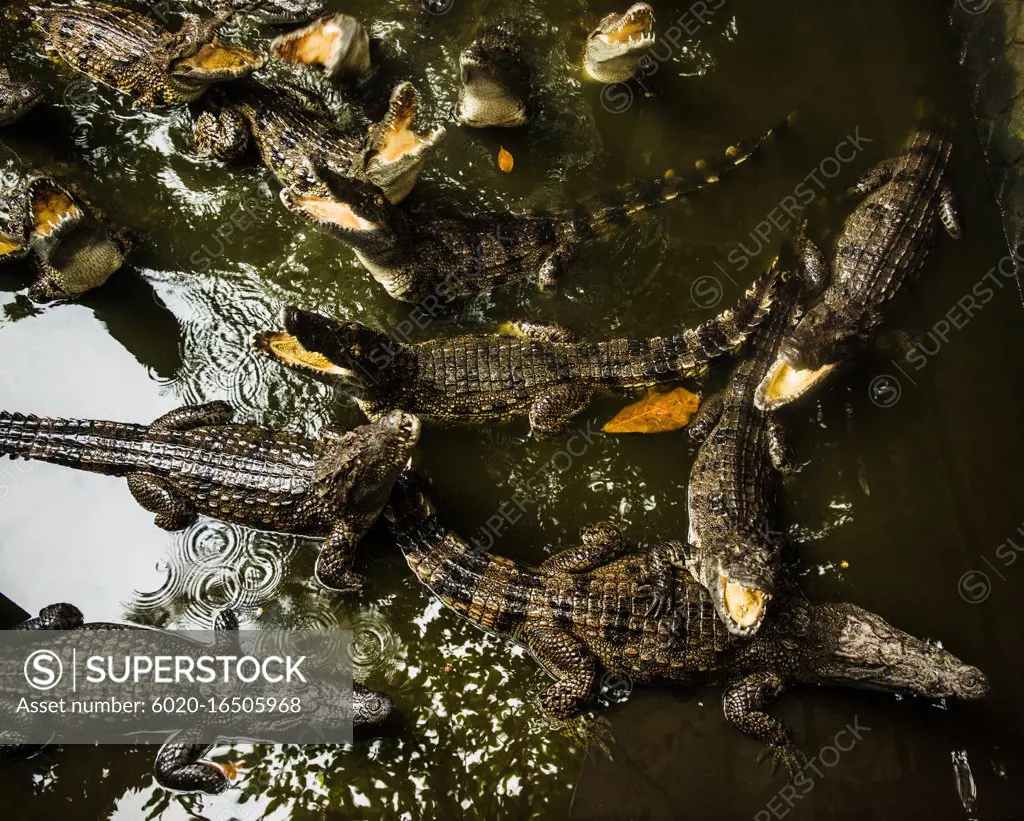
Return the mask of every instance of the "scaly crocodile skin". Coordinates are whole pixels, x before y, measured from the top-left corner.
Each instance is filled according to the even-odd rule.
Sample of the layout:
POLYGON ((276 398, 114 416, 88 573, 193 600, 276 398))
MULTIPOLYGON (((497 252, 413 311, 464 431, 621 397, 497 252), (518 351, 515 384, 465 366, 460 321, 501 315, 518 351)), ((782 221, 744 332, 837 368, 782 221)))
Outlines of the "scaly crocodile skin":
POLYGON ((729 722, 762 742, 793 774, 805 762, 786 725, 762 709, 792 683, 824 683, 870 687, 935 697, 982 698, 989 689, 984 675, 944 650, 897 630, 879 617, 848 603, 813 604, 792 593, 780 602, 773 617, 751 640, 736 637, 727 632, 702 586, 672 563, 681 545, 664 541, 645 553, 622 556, 626 546, 615 527, 605 523, 584 528, 581 545, 556 554, 536 567, 479 551, 441 525, 417 477, 408 474, 399 479, 386 514, 413 573, 442 603, 481 628, 507 636, 527 647, 556 682, 541 693, 540 702, 551 715, 567 719, 579 715, 598 688, 603 670, 638 683, 670 682, 727 686, 722 705, 729 722))
POLYGON ((419 434, 419 422, 400 412, 347 433, 324 430, 316 440, 252 425, 228 424, 234 411, 223 401, 202 405, 182 407, 147 425, 91 420, 48 419, 0 412, 0 454, 54 463, 88 471, 126 477, 133 496, 146 509, 156 514, 156 525, 169 530, 184 528, 200 514, 251 527, 328 537, 317 559, 317 575, 323 583, 336 588, 360 587, 361 579, 348 571, 357 542, 376 519, 419 434))

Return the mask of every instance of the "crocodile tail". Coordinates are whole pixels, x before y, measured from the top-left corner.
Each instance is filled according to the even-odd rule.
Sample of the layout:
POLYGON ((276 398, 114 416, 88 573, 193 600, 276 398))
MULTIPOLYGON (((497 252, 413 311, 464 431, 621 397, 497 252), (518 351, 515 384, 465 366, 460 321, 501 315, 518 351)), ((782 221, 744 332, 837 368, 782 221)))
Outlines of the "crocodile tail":
POLYGON ((100 473, 123 475, 145 464, 145 452, 132 445, 144 439, 147 428, 143 426, 91 420, 55 419, 0 411, 0 456, 48 462, 100 473))
POLYGON ((634 183, 623 187, 604 197, 580 205, 573 218, 573 229, 582 238, 602 233, 626 222, 631 218, 645 211, 657 208, 718 183, 755 154, 785 126, 785 121, 767 130, 752 142, 744 141, 729 146, 716 156, 696 161, 694 173, 683 175, 667 172, 664 177, 644 183, 634 183))
POLYGON ((494 559, 490 554, 476 549, 441 524, 432 503, 426 494, 424 481, 413 470, 407 470, 395 484, 385 515, 398 544, 415 575, 449 607, 463 615, 470 616, 471 599, 465 593, 475 588, 494 559))

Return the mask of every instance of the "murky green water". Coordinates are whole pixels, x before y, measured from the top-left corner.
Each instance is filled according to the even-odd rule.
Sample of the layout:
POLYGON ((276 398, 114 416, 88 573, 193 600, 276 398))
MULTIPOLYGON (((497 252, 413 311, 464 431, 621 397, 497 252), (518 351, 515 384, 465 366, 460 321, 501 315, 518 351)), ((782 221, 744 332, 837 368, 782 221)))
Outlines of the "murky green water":
MULTIPOLYGON (((447 15, 427 16, 413 0, 368 1, 355 10, 382 44, 378 71, 340 102, 350 116, 379 115, 394 79, 409 76, 423 91, 430 124, 444 121, 456 98, 456 57, 480 19, 509 19, 531 44, 541 93, 538 120, 517 133, 486 134, 450 127, 446 145, 408 203, 417 209, 452 200, 469 208, 547 202, 680 167, 797 109, 794 131, 691 210, 666 210, 585 254, 557 296, 515 289, 470 303, 460 321, 437 320, 416 339, 525 316, 565 321, 591 337, 663 333, 710 316, 708 288, 731 300, 772 254, 784 232, 757 228, 801 181, 813 191, 810 234, 827 243, 849 207, 840 194, 855 176, 899 147, 923 100, 957 119, 953 173, 967 234, 958 244, 942 238, 915 291, 893 312, 891 326, 915 329, 930 352, 920 370, 871 355, 790 416, 795 449, 806 467, 787 483, 785 515, 813 596, 851 599, 910 631, 933 638, 989 673, 994 693, 985 703, 937 705, 869 693, 803 688, 783 698, 773 712, 791 723, 808 755, 822 754, 813 791, 786 801, 754 744, 724 724, 717 690, 642 691, 607 712, 618 743, 614 761, 591 760, 546 722, 533 698, 547 678, 522 650, 455 619, 418 585, 381 527, 365 545, 360 566, 371 580, 363 600, 324 595, 310 580, 315 551, 306 541, 203 521, 181 535, 160 532, 119 481, 41 464, 5 463, 0 478, 0 563, 3 592, 31 611, 53 601, 74 601, 90 620, 124 618, 167 627, 201 627, 228 602, 250 623, 352 627, 359 634, 358 669, 398 702, 406 723, 397 735, 339 750, 218 748, 217 757, 242 764, 233 789, 217 799, 168 795, 151 780, 153 749, 66 747, 2 770, 0 803, 7 818, 581 818, 1014 818, 1024 814, 1020 640, 1024 565, 1006 564, 1024 514, 1020 495, 1021 295, 1011 279, 967 322, 957 303, 1006 253, 942 4, 920 0, 725 0, 702 26, 683 3, 657 2, 662 60, 623 110, 576 80, 583 33, 614 4, 455 1, 447 15), (828 750, 837 732, 853 722, 871 730, 836 762, 828 750), (966 601, 957 584, 970 569, 989 574, 985 601, 966 601), (494 159, 502 143, 516 158, 514 173, 502 175, 494 159)), ((283 211, 269 176, 253 160, 228 168, 194 158, 186 112, 137 113, 116 95, 43 60, 13 20, 0 22, 3 53, 50 88, 50 103, 0 135, 2 146, 27 162, 69 165, 114 217, 147 233, 145 246, 107 286, 78 304, 35 310, 21 297, 29 269, 0 270, 0 407, 44 414, 146 421, 181 403, 228 398, 246 419, 310 430, 328 421, 356 424, 360 413, 315 384, 254 357, 247 343, 288 301, 392 328, 409 318, 409 307, 391 301, 342 246, 283 211)), ((548 492, 496 536, 493 551, 537 562, 590 521, 613 516, 635 540, 685 534, 685 485, 694 452, 680 433, 639 439, 593 436, 567 467, 562 443, 531 440, 523 425, 472 430, 427 428, 417 461, 433 479, 444 518, 465 535, 474 535, 525 480, 540 471, 548 492)), ((597 430, 621 402, 595 404, 581 428, 597 430)), ((246 25, 242 39, 258 43, 260 29, 246 25)), ((978 575, 964 595, 980 598, 978 575)))

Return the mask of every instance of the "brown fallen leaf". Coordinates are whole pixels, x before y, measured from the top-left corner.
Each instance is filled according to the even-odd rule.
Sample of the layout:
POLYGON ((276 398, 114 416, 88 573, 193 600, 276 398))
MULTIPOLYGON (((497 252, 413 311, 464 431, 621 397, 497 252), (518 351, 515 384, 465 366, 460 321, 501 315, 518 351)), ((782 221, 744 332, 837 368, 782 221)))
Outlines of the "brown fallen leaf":
POLYGON ((685 426, 699 406, 700 397, 684 388, 677 388, 668 392, 653 390, 641 399, 623 409, 611 420, 603 426, 602 430, 609 433, 652 433, 673 431, 685 426))
POLYGON ((514 159, 511 153, 502 147, 500 147, 498 154, 498 165, 501 170, 506 173, 510 173, 513 169, 514 165, 514 159))

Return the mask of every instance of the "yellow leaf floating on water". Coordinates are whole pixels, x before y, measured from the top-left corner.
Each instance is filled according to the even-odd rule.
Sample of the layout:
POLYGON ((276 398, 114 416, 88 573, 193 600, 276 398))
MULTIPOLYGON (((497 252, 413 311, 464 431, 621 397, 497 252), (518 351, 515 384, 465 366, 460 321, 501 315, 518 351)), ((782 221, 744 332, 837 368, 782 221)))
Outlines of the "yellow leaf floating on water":
POLYGON ((239 766, 231 762, 220 762, 218 765, 222 770, 225 776, 230 780, 234 780, 239 776, 240 772, 239 766))
POLYGON ((850 566, 848 561, 844 560, 840 562, 840 567, 844 569, 846 569, 850 566))
POLYGON ((683 388, 678 388, 667 392, 651 391, 645 397, 623 409, 611 420, 603 426, 602 430, 609 433, 652 433, 673 431, 685 426, 699 406, 699 396, 683 388))
POLYGON ((505 173, 509 173, 513 170, 514 164, 514 159, 511 153, 502 147, 500 147, 498 154, 498 167, 505 173))

